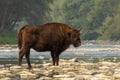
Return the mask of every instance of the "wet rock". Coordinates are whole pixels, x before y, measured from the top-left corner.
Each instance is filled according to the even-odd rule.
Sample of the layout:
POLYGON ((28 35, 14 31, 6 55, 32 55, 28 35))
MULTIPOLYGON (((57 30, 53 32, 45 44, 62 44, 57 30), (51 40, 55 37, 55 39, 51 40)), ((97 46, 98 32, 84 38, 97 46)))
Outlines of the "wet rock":
POLYGON ((40 69, 38 68, 33 68, 31 71, 31 72, 36 73, 40 73, 40 69))
POLYGON ((91 76, 92 75, 76 75, 74 80, 89 80, 91 76))
POLYGON ((20 66, 11 66, 10 69, 12 72, 17 72, 21 71, 22 67, 20 66))
POLYGON ((46 66, 52 66, 52 63, 47 63, 43 64, 44 68, 46 66))
POLYGON ((97 74, 95 75, 89 79, 92 80, 113 80, 115 79, 110 76, 107 76, 103 74, 97 74))
POLYGON ((8 76, 9 73, 10 75, 10 71, 8 70, 2 70, 1 69, 0 74, 1 79, 3 77, 8 76))
POLYGON ((11 64, 5 64, 5 67, 11 67, 13 65, 11 64))
POLYGON ((60 73, 57 71, 53 70, 50 70, 46 71, 45 75, 48 77, 53 77, 53 75, 58 75, 60 73))
POLYGON ((38 79, 35 80, 53 80, 53 78, 44 76, 38 79))
POLYGON ((78 62, 78 59, 76 58, 72 58, 74 59, 70 59, 67 61, 74 62, 78 62))
POLYGON ((59 78, 59 80, 75 80, 75 78, 59 78))
POLYGON ((103 66, 116 66, 117 64, 113 62, 103 61, 98 63, 101 64, 103 66))
POLYGON ((58 66, 51 66, 47 69, 51 70, 55 70, 60 71, 62 70, 62 67, 58 66))
POLYGON ((113 77, 116 79, 120 79, 120 73, 117 73, 113 74, 113 77))
POLYGON ((21 78, 26 78, 24 79, 31 78, 36 78, 37 76, 37 75, 27 71, 22 71, 18 73, 17 73, 20 77, 21 78))
POLYGON ((1 64, 0 67, 0 68, 4 68, 6 66, 1 64))
POLYGON ((5 74, 5 73, 0 72, 0 78, 7 76, 5 74))
POLYGON ((104 66, 100 66, 99 69, 102 70, 107 70, 111 67, 104 66))
POLYGON ((62 74, 60 75, 55 75, 52 77, 57 78, 69 78, 74 77, 74 75, 62 74))
POLYGON ((62 68, 63 72, 70 72, 79 73, 79 70, 74 68, 63 68, 63 70, 62 68))
POLYGON ((19 66, 11 66, 10 69, 21 69, 23 67, 19 66))
POLYGON ((79 65, 86 67, 91 66, 95 66, 95 64, 91 63, 82 63, 79 65))
POLYGON ((8 77, 3 77, 5 78, 0 78, 0 80, 12 80, 12 79, 8 77))
POLYGON ((40 80, 120 80, 120 67, 119 69, 120 64, 119 62, 115 63, 116 62, 103 61, 94 63, 90 62, 82 61, 84 60, 78 61, 76 63, 75 59, 77 58, 72 58, 74 59, 64 60, 66 59, 61 59, 60 61, 60 65, 58 66, 52 66, 52 64, 51 62, 49 63, 46 62, 42 64, 32 64, 33 68, 31 70, 27 69, 28 65, 27 64, 23 64, 21 68, 21 66, 14 66, 10 64, 7 65, 9 66, 6 66, 7 64, 3 66, 1 63, 2 67, 0 67, 0 78, 4 78, 5 79, 7 77, 12 79, 14 78, 12 77, 21 79, 25 80, 28 79, 33 80, 37 80, 35 79, 40 80))

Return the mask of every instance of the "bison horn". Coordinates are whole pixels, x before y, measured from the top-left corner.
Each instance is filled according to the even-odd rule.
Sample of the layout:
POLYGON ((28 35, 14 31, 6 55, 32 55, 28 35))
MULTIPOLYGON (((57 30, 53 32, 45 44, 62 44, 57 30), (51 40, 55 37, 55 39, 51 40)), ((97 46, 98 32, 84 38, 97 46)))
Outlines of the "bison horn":
POLYGON ((82 29, 82 27, 78 28, 79 31, 83 30, 82 29))

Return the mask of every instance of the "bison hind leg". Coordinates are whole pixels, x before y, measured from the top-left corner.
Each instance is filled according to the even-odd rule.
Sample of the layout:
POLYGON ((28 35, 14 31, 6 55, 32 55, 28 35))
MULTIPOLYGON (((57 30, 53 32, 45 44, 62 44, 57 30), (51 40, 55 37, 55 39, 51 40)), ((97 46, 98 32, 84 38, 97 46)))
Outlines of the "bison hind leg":
POLYGON ((20 67, 22 63, 22 59, 25 53, 24 52, 22 48, 19 53, 19 57, 18 64, 20 67))
POLYGON ((23 46, 20 51, 19 54, 19 58, 18 63, 20 67, 22 63, 22 59, 25 54, 25 56, 28 64, 28 68, 31 68, 31 66, 29 58, 30 52, 30 48, 26 46, 23 46))
POLYGON ((28 66, 28 69, 31 69, 32 67, 30 63, 30 49, 25 55, 28 66))

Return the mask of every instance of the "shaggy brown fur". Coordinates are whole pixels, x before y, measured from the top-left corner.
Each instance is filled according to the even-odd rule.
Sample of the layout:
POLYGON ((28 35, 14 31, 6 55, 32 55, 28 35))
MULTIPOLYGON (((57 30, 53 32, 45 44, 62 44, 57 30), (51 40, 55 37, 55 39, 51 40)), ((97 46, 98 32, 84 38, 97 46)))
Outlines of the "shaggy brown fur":
POLYGON ((59 57, 60 53, 67 49, 72 43, 75 47, 77 47, 81 44, 80 35, 80 30, 77 30, 72 28, 65 24, 59 23, 47 23, 47 24, 32 26, 34 25, 27 25, 21 28, 18 32, 18 46, 20 50, 19 55, 19 65, 23 64, 22 63, 22 59, 24 55, 25 55, 28 65, 29 68, 31 68, 30 60, 29 59, 30 53, 30 49, 32 48, 37 51, 41 52, 45 51, 49 51, 51 52, 51 56, 53 61, 53 65, 60 65, 58 64, 59 60, 59 57))

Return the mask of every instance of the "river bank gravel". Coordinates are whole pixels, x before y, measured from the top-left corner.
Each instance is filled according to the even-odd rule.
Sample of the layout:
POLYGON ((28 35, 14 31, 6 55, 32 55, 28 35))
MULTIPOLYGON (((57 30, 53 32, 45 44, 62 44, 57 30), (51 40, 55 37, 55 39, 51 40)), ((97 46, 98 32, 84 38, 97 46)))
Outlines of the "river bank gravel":
POLYGON ((28 68, 27 70, 27 64, 23 64, 22 66, 17 66, 17 64, 0 64, 0 80, 120 80, 120 62, 116 62, 104 61, 104 59, 102 59, 97 62, 93 63, 94 62, 88 61, 80 60, 76 58, 68 59, 69 60, 64 59, 60 59, 60 65, 58 66, 52 66, 52 64, 53 63, 44 61, 44 58, 42 58, 43 63, 39 64, 36 64, 32 63, 33 68, 29 70, 28 68))

